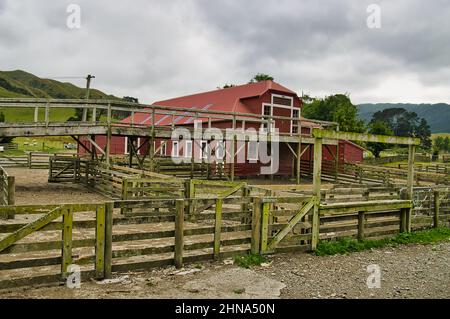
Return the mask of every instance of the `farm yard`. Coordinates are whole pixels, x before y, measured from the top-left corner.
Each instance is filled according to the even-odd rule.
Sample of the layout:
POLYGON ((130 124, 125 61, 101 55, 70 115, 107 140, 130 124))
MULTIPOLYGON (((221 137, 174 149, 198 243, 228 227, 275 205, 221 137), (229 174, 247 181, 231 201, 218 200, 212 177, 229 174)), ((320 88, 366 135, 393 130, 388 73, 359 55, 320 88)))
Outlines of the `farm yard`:
POLYGON ((446 241, 435 245, 411 245, 394 248, 385 248, 346 255, 319 257, 307 254, 291 253, 278 254, 269 258, 267 264, 246 269, 229 264, 230 260, 193 264, 179 271, 172 266, 145 271, 131 271, 117 275, 110 281, 101 282, 89 281, 82 282, 80 289, 70 289, 57 285, 5 289, 0 291, 0 298, 62 298, 66 299, 81 298, 95 299, 114 298, 192 298, 196 299, 215 298, 286 298, 343 299, 366 298, 401 299, 409 298, 450 299, 450 286, 449 277, 450 243, 446 241), (377 289, 368 289, 366 285, 367 274, 366 269, 369 264, 379 264, 382 270, 381 288, 377 289))
POLYGON ((173 109, 149 105, 129 110, 118 102, 52 101, 0 100, 2 106, 30 108, 38 115, 44 109, 44 121, 37 115, 32 123, 1 123, 0 133, 12 136, 64 136, 76 141, 78 152, 54 153, 30 152, 26 156, 12 155, 0 157, 1 196, 0 217, 0 297, 29 296, 96 297, 183 297, 262 297, 310 298, 403 297, 448 297, 448 241, 429 246, 410 246, 388 247, 342 256, 321 257, 312 255, 325 243, 351 238, 360 243, 377 241, 417 231, 450 226, 449 181, 448 164, 415 164, 418 139, 336 131, 327 127, 315 127, 306 133, 302 130, 300 118, 271 115, 267 118, 249 119, 249 115, 210 110, 173 109), (235 165, 234 161, 203 161, 196 163, 193 155, 188 162, 176 164, 171 157, 163 156, 159 151, 171 137, 175 125, 163 126, 112 121, 112 111, 132 112, 131 119, 141 113, 152 120, 183 117, 204 118, 210 126, 214 117, 226 118, 232 124, 233 133, 229 151, 233 159, 239 152, 238 141, 248 142, 236 125, 253 122, 269 126, 278 121, 299 122, 298 131, 281 132, 278 143, 285 145, 291 157, 277 176, 256 176, 248 174, 251 165, 235 165), (409 152, 406 164, 395 162, 395 168, 381 164, 342 161, 342 156, 353 156, 359 149, 347 141, 377 142, 407 145, 409 152), (385 277, 386 289, 375 292, 350 286, 350 281, 365 283, 364 270, 367 262, 385 264, 384 270, 395 275, 385 277), (52 102, 58 108, 83 107, 92 115, 91 120, 59 123, 51 121, 52 102), (434 278, 442 284, 431 283, 428 290, 411 288, 411 277, 400 278, 401 269, 418 270, 418 258, 427 258, 434 272, 415 274, 426 283, 434 278), (60 284, 73 274, 74 264, 80 273, 84 289, 76 290, 55 286, 32 290, 27 286, 60 284), (247 271, 229 263, 238 256, 268 256, 268 262, 247 271), (123 155, 110 153, 113 137, 125 137, 129 152, 123 155), (344 283, 332 278, 335 274, 325 269, 335 269, 338 274, 346 274, 344 283), (218 288, 221 279, 236 278, 228 285, 218 288), (110 115, 100 121, 95 120, 99 111, 110 115), (244 277, 251 281, 243 292, 244 277), (299 284, 310 287, 300 294, 299 284), (208 285, 217 286, 217 291, 207 290, 208 285), (259 291, 266 282, 271 289, 259 291), (345 154, 345 146, 352 150, 345 154), (173 292, 180 287, 179 295, 173 292))

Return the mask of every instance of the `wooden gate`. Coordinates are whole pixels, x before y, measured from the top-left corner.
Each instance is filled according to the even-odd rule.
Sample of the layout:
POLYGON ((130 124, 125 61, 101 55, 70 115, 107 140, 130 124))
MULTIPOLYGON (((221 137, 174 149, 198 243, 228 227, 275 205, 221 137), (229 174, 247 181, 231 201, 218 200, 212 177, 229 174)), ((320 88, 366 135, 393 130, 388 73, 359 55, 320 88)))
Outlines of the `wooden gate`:
POLYGON ((50 158, 49 165, 49 177, 48 182, 77 182, 80 178, 80 159, 73 157, 57 156, 50 158))
POLYGON ((288 197, 266 198, 262 199, 261 216, 261 253, 271 253, 277 251, 284 251, 308 249, 312 234, 312 212, 315 202, 315 197, 288 197))
POLYGON ((15 215, 14 223, 0 223, 0 289, 31 284, 64 280, 70 272, 69 267, 73 263, 80 267, 80 275, 84 277, 104 278, 110 275, 111 269, 105 266, 110 264, 111 255, 105 252, 110 250, 106 238, 110 237, 110 227, 112 219, 112 203, 105 204, 74 204, 7 206, 0 207, 0 213, 15 215))

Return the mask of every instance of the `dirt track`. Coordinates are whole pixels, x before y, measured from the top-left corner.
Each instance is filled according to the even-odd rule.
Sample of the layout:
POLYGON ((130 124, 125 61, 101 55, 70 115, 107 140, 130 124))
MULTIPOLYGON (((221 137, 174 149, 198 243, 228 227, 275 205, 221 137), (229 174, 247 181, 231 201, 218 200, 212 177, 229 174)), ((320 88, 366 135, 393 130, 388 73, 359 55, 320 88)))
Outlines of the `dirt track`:
POLYGON ((107 198, 97 193, 92 192, 81 185, 70 183, 48 183, 48 170, 44 169, 12 168, 8 168, 7 170, 9 174, 15 176, 16 188, 15 201, 16 205, 35 204, 48 204, 71 203, 81 203, 104 202, 107 198))
POLYGON ((233 265, 227 265, 223 262, 215 262, 192 265, 180 272, 171 267, 147 272, 116 274, 117 283, 101 284, 90 281, 83 282, 80 289, 70 289, 63 286, 54 287, 22 288, 0 291, 0 298, 263 298, 423 298, 450 298, 450 241, 434 245, 423 246, 419 245, 402 246, 397 248, 386 248, 343 256, 319 257, 303 253, 283 254, 270 258, 269 265, 264 267, 255 267, 250 270, 243 269, 233 265), (369 264, 378 264, 381 269, 381 288, 369 289, 365 283, 369 274, 366 269, 369 264))

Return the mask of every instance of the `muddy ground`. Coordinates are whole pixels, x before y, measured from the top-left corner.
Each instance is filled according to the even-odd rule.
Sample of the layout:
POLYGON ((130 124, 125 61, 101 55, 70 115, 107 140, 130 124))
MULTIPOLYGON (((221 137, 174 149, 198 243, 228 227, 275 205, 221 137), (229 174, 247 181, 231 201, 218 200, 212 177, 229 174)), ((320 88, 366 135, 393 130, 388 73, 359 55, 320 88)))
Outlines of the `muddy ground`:
POLYGON ((95 193, 81 185, 72 183, 48 183, 48 170, 44 169, 12 168, 7 168, 8 174, 15 176, 16 189, 15 200, 15 205, 36 204, 43 204, 76 203, 85 203, 104 202, 108 200, 108 199, 100 194, 95 193))
POLYGON ((176 270, 172 267, 143 272, 134 272, 114 274, 113 282, 103 281, 99 282, 91 281, 82 282, 80 289, 70 289, 64 286, 36 287, 18 288, 0 291, 0 298, 342 298, 450 298, 450 241, 432 245, 410 245, 393 248, 391 247, 346 255, 319 257, 304 253, 282 254, 270 257, 267 264, 246 269, 230 264, 231 260, 193 264, 181 270, 176 270), (380 288, 368 288, 367 283, 368 275, 367 266, 377 264, 381 270, 380 288))

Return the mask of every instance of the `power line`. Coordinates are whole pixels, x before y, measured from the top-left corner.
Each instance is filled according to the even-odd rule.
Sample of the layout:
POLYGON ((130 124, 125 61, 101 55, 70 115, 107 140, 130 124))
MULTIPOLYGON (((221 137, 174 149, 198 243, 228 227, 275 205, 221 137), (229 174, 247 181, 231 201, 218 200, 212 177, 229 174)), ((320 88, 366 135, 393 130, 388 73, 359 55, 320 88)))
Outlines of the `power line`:
POLYGON ((55 77, 47 77, 45 78, 52 79, 86 79, 86 77, 80 76, 57 76, 55 77))

